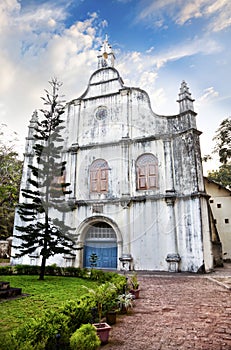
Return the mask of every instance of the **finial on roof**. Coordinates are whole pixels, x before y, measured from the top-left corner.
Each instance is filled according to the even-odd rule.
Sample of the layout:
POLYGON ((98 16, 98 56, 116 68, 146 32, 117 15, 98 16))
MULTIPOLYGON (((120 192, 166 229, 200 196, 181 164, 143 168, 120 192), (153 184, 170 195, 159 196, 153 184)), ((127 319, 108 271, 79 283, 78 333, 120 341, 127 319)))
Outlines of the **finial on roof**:
POLYGON ((105 38, 100 50, 100 54, 98 56, 98 68, 113 67, 114 67, 115 56, 111 47, 109 43, 108 42, 108 36, 106 33, 105 38))
POLYGON ((38 114, 37 110, 35 110, 32 115, 30 122, 31 123, 37 122, 38 120, 38 114))
POLYGON ((194 111, 194 107, 193 105, 194 99, 192 99, 191 94, 189 91, 189 89, 186 82, 183 80, 181 84, 179 95, 179 99, 177 101, 180 105, 180 113, 184 112, 189 110, 194 111))

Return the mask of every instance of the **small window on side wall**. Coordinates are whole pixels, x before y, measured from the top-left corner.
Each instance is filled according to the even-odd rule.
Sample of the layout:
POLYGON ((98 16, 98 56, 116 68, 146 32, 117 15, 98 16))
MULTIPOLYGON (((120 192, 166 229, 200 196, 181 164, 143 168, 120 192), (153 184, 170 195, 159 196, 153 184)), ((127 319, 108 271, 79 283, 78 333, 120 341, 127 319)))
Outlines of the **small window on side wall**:
POLYGON ((156 157, 152 154, 143 154, 137 159, 136 166, 137 187, 138 190, 145 190, 154 189, 158 187, 158 161, 156 157))
POLYGON ((108 166, 107 162, 103 159, 97 159, 91 164, 90 169, 90 192, 92 192, 103 193, 108 192, 108 166))

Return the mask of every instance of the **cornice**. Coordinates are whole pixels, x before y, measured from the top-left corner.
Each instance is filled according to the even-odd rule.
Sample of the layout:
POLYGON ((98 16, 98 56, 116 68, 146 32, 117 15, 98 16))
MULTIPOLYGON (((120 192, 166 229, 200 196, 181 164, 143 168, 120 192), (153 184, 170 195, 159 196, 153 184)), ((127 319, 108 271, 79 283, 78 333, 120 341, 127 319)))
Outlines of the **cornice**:
POLYGON ((78 207, 86 206, 101 205, 108 205, 119 204, 124 207, 130 207, 134 203, 139 203, 149 201, 156 202, 154 201, 165 200, 167 204, 170 202, 173 204, 177 202, 177 200, 186 200, 200 198, 204 198, 208 199, 210 196, 205 192, 200 191, 191 193, 186 195, 180 194, 174 191, 170 193, 167 191, 166 193, 158 194, 145 195, 120 197, 121 198, 110 198, 110 197, 103 199, 96 199, 78 200, 73 198, 67 203, 75 209, 78 207))
POLYGON ((66 150, 69 152, 76 153, 80 150, 85 150, 98 147, 102 148, 114 146, 119 145, 125 145, 123 144, 129 145, 139 143, 154 141, 162 140, 165 141, 170 141, 176 139, 181 136, 190 132, 192 132, 198 135, 202 135, 200 131, 194 128, 190 128, 190 129, 185 130, 174 133, 169 134, 169 133, 154 135, 149 135, 151 136, 133 138, 125 137, 117 141, 106 142, 102 143, 90 143, 85 145, 73 144, 66 150))

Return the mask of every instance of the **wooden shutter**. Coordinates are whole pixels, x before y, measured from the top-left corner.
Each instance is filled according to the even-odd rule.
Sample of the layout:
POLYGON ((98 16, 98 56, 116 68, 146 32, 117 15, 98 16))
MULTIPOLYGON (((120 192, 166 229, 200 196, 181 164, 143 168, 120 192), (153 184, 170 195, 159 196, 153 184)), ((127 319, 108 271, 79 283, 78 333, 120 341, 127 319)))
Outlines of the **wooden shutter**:
POLYGON ((146 167, 144 166, 140 166, 138 169, 138 188, 141 189, 145 189, 147 187, 146 180, 146 167))
POLYGON ((147 167, 148 184, 148 188, 153 188, 157 186, 156 175, 156 166, 153 164, 148 164, 147 167))
POLYGON ((96 159, 92 164, 90 170, 90 191, 93 192, 99 192, 97 193, 103 192, 107 192, 108 190, 108 166, 106 161, 102 159, 96 159))
POLYGON ((108 170, 106 169, 101 169, 100 174, 99 183, 100 181, 100 192, 106 192, 108 188, 108 175, 107 177, 108 170))
POLYGON ((141 190, 148 189, 156 188, 157 186, 157 159, 154 155, 150 154, 144 154, 138 158, 137 163, 137 188, 141 190))
POLYGON ((92 170, 91 173, 91 181, 90 179, 91 185, 90 183, 91 187, 91 191, 93 192, 97 192, 97 176, 98 170, 92 170))

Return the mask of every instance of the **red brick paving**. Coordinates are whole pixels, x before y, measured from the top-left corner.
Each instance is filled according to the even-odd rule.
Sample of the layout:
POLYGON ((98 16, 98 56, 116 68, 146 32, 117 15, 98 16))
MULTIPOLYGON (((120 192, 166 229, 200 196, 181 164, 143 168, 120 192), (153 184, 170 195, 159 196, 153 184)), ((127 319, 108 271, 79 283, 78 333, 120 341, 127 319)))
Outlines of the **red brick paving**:
POLYGON ((203 276, 196 275, 188 276, 180 274, 174 275, 161 275, 157 276, 149 275, 140 275, 139 279, 141 287, 140 298, 135 301, 135 306, 131 312, 127 315, 117 317, 117 323, 112 328, 108 344, 101 347, 105 350, 113 349, 124 350, 184 350, 188 349, 199 350, 231 350, 231 290, 225 288, 214 281, 203 276))

